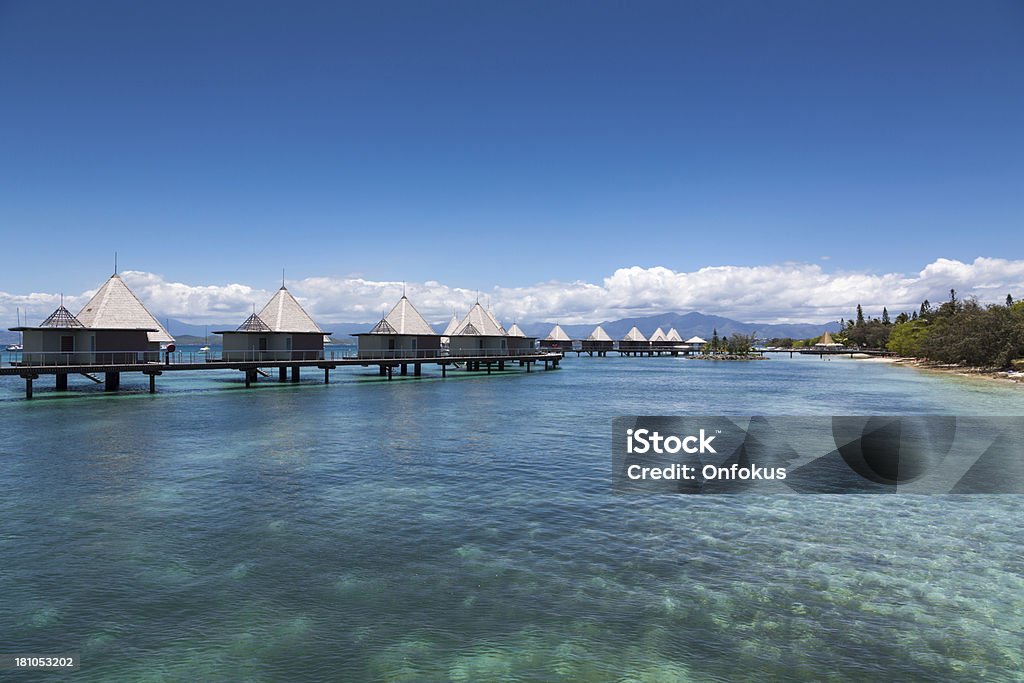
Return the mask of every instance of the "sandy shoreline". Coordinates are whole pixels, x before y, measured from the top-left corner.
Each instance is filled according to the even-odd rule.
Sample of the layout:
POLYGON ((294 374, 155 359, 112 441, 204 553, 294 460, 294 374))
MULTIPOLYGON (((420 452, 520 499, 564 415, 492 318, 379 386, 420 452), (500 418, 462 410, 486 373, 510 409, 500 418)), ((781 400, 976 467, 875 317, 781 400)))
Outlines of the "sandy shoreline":
POLYGON ((859 357, 855 355, 853 359, 861 361, 905 365, 916 369, 977 379, 991 380, 1019 384, 1024 383, 1024 372, 990 368, 985 368, 935 363, 911 357, 881 357, 867 356, 859 357))

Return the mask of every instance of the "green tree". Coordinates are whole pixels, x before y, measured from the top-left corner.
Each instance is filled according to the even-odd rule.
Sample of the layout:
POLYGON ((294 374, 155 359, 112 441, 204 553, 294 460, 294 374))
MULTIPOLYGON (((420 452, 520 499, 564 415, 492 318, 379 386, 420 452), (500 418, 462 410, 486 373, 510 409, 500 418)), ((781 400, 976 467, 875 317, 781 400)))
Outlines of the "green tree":
POLYGON ((862 308, 859 303, 856 308, 856 326, 862 326, 865 324, 865 320, 862 308))
POLYGON ((883 309, 881 321, 883 325, 890 325, 890 321, 889 314, 886 307, 883 307, 883 309))
POLYGON ((896 324, 891 331, 887 347, 891 351, 903 356, 914 357, 920 357, 922 353, 922 347, 928 331, 927 323, 921 320, 908 320, 908 321, 896 324))
POLYGON ((717 328, 714 328, 712 338, 710 344, 711 351, 714 353, 718 352, 721 344, 721 341, 717 332, 717 328))
POLYGON ((1011 295, 1011 294, 1008 293, 1006 297, 1006 306, 1008 307, 1012 307, 1013 303, 1013 299, 1011 295))

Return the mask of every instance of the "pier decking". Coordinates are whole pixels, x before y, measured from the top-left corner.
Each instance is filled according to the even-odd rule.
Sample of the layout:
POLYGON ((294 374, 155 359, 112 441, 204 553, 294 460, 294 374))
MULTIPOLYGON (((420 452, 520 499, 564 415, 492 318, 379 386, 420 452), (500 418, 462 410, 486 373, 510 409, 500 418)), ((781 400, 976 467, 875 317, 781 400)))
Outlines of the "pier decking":
POLYGON ((422 376, 422 365, 440 366, 444 378, 452 366, 460 366, 467 371, 483 372, 504 371, 507 364, 516 364, 531 373, 533 365, 543 364, 545 370, 556 369, 563 354, 537 351, 512 353, 495 350, 482 350, 478 353, 461 353, 457 355, 446 355, 436 352, 411 352, 407 354, 384 352, 373 357, 358 357, 329 353, 318 354, 298 353, 293 358, 283 358, 276 352, 256 352, 251 358, 223 360, 216 354, 201 355, 190 352, 161 353, 159 361, 145 358, 154 354, 105 354, 104 362, 79 362, 83 354, 57 354, 49 358, 44 354, 30 354, 27 362, 13 360, 9 367, 0 367, 0 376, 18 376, 26 382, 25 399, 33 399, 33 381, 53 374, 57 391, 68 390, 68 375, 82 375, 95 382, 101 382, 94 375, 103 373, 105 390, 116 391, 120 388, 120 374, 137 372, 149 377, 149 393, 156 393, 156 378, 166 372, 187 372, 217 370, 236 370, 244 373, 246 388, 256 382, 259 376, 270 377, 264 369, 278 369, 278 381, 290 381, 299 382, 302 368, 316 368, 324 371, 324 382, 329 384, 331 371, 339 368, 357 366, 368 367, 374 365, 379 367, 379 375, 391 379, 396 370, 401 375, 422 376))

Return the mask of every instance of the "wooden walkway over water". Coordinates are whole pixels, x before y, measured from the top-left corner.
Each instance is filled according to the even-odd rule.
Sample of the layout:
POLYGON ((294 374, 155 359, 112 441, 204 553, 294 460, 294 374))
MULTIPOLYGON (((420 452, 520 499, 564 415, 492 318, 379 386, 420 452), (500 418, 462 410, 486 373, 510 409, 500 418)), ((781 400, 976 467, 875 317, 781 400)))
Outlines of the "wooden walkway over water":
POLYGON ((421 376, 424 364, 440 366, 442 378, 453 368, 473 372, 505 371, 507 365, 517 365, 529 373, 535 365, 543 364, 545 370, 557 369, 563 354, 535 351, 524 353, 482 353, 478 355, 369 358, 342 356, 329 358, 266 360, 219 360, 215 358, 204 360, 194 354, 168 354, 164 362, 87 363, 81 364, 24 364, 13 361, 9 367, 0 367, 0 376, 17 376, 24 380, 26 399, 33 399, 33 382, 44 376, 54 375, 56 391, 67 391, 69 375, 82 375, 94 382, 104 384, 107 391, 117 391, 120 387, 120 377, 122 373, 138 372, 148 377, 150 393, 156 393, 156 377, 172 372, 192 372, 218 370, 234 370, 244 373, 246 388, 256 383, 259 377, 272 377, 267 369, 278 369, 278 382, 299 382, 302 368, 314 368, 324 371, 324 383, 329 383, 331 371, 339 368, 359 366, 363 367, 378 366, 380 376, 391 380, 394 374, 421 376), (98 373, 104 375, 103 381, 97 378, 98 373))

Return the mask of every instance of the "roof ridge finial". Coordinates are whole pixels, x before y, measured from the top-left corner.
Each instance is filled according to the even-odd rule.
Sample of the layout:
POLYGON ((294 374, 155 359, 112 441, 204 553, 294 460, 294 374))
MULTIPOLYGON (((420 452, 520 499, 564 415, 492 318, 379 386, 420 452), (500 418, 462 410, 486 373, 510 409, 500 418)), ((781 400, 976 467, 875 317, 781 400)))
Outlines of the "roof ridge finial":
POLYGON ((406 298, 406 281, 403 280, 403 289, 402 298, 406 298))
POLYGON ((283 289, 287 288, 285 286, 285 269, 286 268, 282 267, 282 283, 281 288, 283 289))
POLYGON ((116 276, 118 275, 118 253, 115 249, 114 258, 114 271, 113 275, 116 276))

